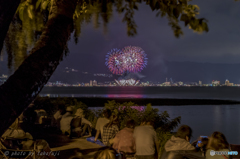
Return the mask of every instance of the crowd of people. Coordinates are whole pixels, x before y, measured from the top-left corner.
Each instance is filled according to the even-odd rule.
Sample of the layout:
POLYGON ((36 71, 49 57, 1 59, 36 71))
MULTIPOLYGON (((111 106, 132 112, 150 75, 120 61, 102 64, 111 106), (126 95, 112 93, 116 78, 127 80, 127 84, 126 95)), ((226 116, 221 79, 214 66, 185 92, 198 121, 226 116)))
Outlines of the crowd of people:
MULTIPOLYGON (((43 110, 39 109, 35 110, 34 105, 35 104, 30 104, 29 106, 15 121, 5 132, 1 137, 0 145, 0 149, 8 149, 15 150, 19 151, 19 154, 25 154, 22 152, 33 152, 27 155, 29 159, 56 159, 56 156, 52 153, 49 145, 48 142, 42 139, 39 139, 35 137, 35 133, 37 129, 35 129, 36 124, 42 124, 43 120, 43 118, 46 118, 46 112, 43 110), (47 155, 41 155, 43 154, 49 154, 47 155)), ((5 157, 5 156, 1 156, 3 154, 0 154, 0 157, 6 158, 5 157)), ((17 158, 21 158, 24 156, 20 156, 17 158)))
POLYGON ((82 109, 81 108, 77 109, 76 113, 74 115, 73 112, 73 107, 71 106, 69 106, 65 109, 64 105, 60 105, 58 111, 54 114, 53 123, 52 125, 54 125, 62 131, 62 133, 70 137, 70 138, 75 137, 88 137, 92 136, 91 131, 92 133, 92 123, 86 119, 84 118, 84 114, 82 109), (88 135, 86 135, 86 132, 88 132, 88 135))
MULTIPOLYGON (((99 159, 110 159, 125 158, 129 159, 133 158, 140 159, 157 159, 158 157, 159 145, 156 132, 154 128, 154 122, 147 119, 143 120, 138 127, 133 119, 127 120, 126 125, 121 131, 119 128, 119 120, 117 115, 112 113, 109 109, 106 109, 100 118, 98 118, 95 128, 96 131, 94 141, 95 142, 99 140, 106 146, 106 149, 99 151, 94 158, 99 159)), ((219 151, 229 151, 229 145, 223 133, 215 132, 209 137, 201 137, 191 144, 190 140, 192 136, 192 129, 186 125, 182 125, 172 137, 167 141, 161 154, 161 159, 204 159, 202 158, 211 159, 226 159, 230 157, 226 154, 218 155, 210 155, 210 150, 219 151)), ((85 118, 84 112, 81 108, 77 109, 75 114, 73 114, 73 107, 69 106, 66 109, 64 105, 59 105, 57 112, 53 116, 51 124, 60 130, 62 134, 66 135, 70 138, 91 137, 93 128, 92 123, 85 118)), ((31 135, 31 128, 27 128, 23 125, 32 126, 37 123, 43 125, 43 118, 47 117, 45 110, 34 110, 31 105, 15 122, 1 138, 5 137, 29 138, 28 142, 23 142, 23 146, 25 149, 33 147, 33 138, 31 135), (14 136, 14 130, 19 130, 14 136), (18 133, 22 131, 22 136, 18 133), (26 124, 18 124, 20 123, 28 123, 26 124)), ((44 151, 51 151, 46 141, 37 142, 45 145, 44 151)), ((54 159, 54 156, 47 157, 54 159)))
MULTIPOLYGON (((97 132, 95 138, 96 142, 100 135, 104 145, 108 146, 108 148, 97 153, 95 158, 100 159, 107 159, 118 158, 118 156, 125 156, 121 158, 132 159, 130 158, 143 159, 157 159, 158 157, 159 145, 156 133, 154 129, 154 123, 147 119, 143 121, 140 126, 136 126, 134 120, 131 119, 126 122, 126 127, 119 131, 118 122, 118 117, 115 115, 111 115, 111 110, 105 110, 103 113, 103 117, 100 117, 97 121, 96 128, 97 132)), ((209 154, 211 150, 216 151, 229 151, 229 144, 225 136, 220 132, 214 132, 210 137, 202 136, 197 140, 190 144, 190 140, 192 136, 192 130, 188 125, 183 125, 178 128, 176 133, 166 142, 163 152, 161 152, 161 159, 223 159, 227 159, 229 158, 228 154, 216 155, 209 154)))

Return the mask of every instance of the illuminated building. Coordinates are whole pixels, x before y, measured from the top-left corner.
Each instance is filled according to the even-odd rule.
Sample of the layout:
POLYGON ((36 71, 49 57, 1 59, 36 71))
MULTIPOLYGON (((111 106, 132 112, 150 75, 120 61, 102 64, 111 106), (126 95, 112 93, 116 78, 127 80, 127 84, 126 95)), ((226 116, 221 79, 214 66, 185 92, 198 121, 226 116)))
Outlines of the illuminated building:
POLYGON ((183 85, 183 82, 179 81, 181 82, 178 82, 178 85, 181 86, 183 85))
POLYGON ((226 79, 225 84, 227 87, 229 85, 229 81, 230 80, 226 79))
POLYGON ((97 86, 97 82, 98 81, 94 80, 92 85, 95 86, 97 86))
POLYGON ((219 86, 220 85, 220 81, 216 81, 218 80, 214 81, 213 79, 212 84, 214 86, 219 86))
POLYGON ((92 81, 91 79, 90 82, 90 86, 93 86, 92 81))
POLYGON ((228 79, 226 79, 225 84, 227 86, 234 86, 234 83, 230 83, 228 79))
POLYGON ((126 79, 116 80, 115 81, 118 86, 136 86, 139 82, 139 80, 136 80, 131 78, 132 79, 124 80, 126 79))
POLYGON ((228 86, 234 86, 234 83, 229 83, 228 86))
POLYGON ((85 83, 84 86, 89 86, 89 83, 85 83))
POLYGON ((171 86, 171 84, 172 83, 168 82, 163 83, 166 85, 164 86, 171 86))
POLYGON ((202 81, 199 81, 199 85, 201 86, 202 85, 202 81))

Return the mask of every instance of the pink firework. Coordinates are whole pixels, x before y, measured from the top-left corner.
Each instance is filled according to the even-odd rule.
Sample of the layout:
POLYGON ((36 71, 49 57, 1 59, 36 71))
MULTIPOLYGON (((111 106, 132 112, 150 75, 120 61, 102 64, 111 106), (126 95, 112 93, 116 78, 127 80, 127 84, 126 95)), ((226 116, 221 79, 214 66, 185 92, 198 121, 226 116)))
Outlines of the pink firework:
POLYGON ((123 64, 121 56, 122 54, 121 50, 117 49, 112 49, 106 56, 106 63, 105 63, 106 65, 113 74, 115 74, 119 75, 124 73, 125 71, 123 67, 122 66, 122 62, 123 64))
POLYGON ((122 66, 125 67, 123 68, 129 72, 134 72, 132 73, 140 72, 142 71, 145 66, 146 68, 147 62, 147 60, 145 52, 140 47, 132 46, 126 46, 128 47, 124 47, 122 51, 123 53, 123 55, 121 57, 123 62, 122 66))
POLYGON ((118 49, 112 49, 106 56, 106 65, 113 74, 121 75, 122 74, 126 72, 131 73, 141 72, 142 71, 145 66, 146 68, 147 62, 146 53, 144 52, 142 48, 134 46, 127 46, 122 49, 122 51, 118 49))

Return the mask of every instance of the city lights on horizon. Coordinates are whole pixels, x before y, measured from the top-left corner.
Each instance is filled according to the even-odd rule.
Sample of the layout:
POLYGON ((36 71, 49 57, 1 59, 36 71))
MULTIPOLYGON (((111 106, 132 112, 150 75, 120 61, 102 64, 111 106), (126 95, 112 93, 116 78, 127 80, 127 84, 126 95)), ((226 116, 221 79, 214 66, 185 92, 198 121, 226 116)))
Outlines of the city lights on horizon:
MULTIPOLYGON (((149 87, 153 86, 162 87, 191 87, 200 86, 207 87, 211 86, 215 87, 224 86, 240 86, 240 84, 237 84, 231 83, 227 78, 224 83, 222 83, 218 80, 213 80, 211 81, 213 82, 205 84, 201 82, 203 81, 193 82, 189 82, 185 83, 181 81, 175 82, 174 83, 170 77, 170 79, 169 81, 166 77, 166 81, 162 83, 160 82, 150 82, 152 81, 142 82, 142 81, 131 78, 129 79, 122 79, 118 80, 101 82, 97 82, 97 80, 91 80, 88 82, 78 82, 74 84, 71 84, 65 83, 61 81, 51 82, 49 82, 44 86, 49 87, 102 87, 125 86, 132 86, 145 87, 149 86, 149 87)), ((9 75, 5 75, 3 73, 1 77, 0 75, 0 85, 4 83, 7 80, 8 76, 9 75)), ((98 76, 109 77, 109 75, 107 74, 94 74, 94 76, 98 76)))

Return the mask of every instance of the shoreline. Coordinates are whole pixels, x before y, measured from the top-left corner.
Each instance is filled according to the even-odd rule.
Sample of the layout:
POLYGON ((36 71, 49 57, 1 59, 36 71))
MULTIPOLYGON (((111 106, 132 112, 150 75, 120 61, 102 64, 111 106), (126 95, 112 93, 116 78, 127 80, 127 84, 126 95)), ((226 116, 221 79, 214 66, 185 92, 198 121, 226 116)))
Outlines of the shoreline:
MULTIPOLYGON (((149 104, 147 103, 151 103, 152 106, 175 106, 194 105, 233 105, 240 104, 240 101, 229 100, 225 100, 207 99, 186 99, 166 98, 101 98, 97 97, 95 98, 87 97, 81 98, 83 97, 59 97, 57 98, 51 98, 49 99, 55 100, 61 98, 59 99, 74 98, 78 100, 76 101, 80 101, 87 105, 89 107, 103 107, 104 105, 104 103, 106 103, 109 101, 114 100, 118 103, 130 102, 130 101, 140 106, 143 106, 149 104)), ((48 97, 39 97, 42 98, 50 98, 48 97)))

